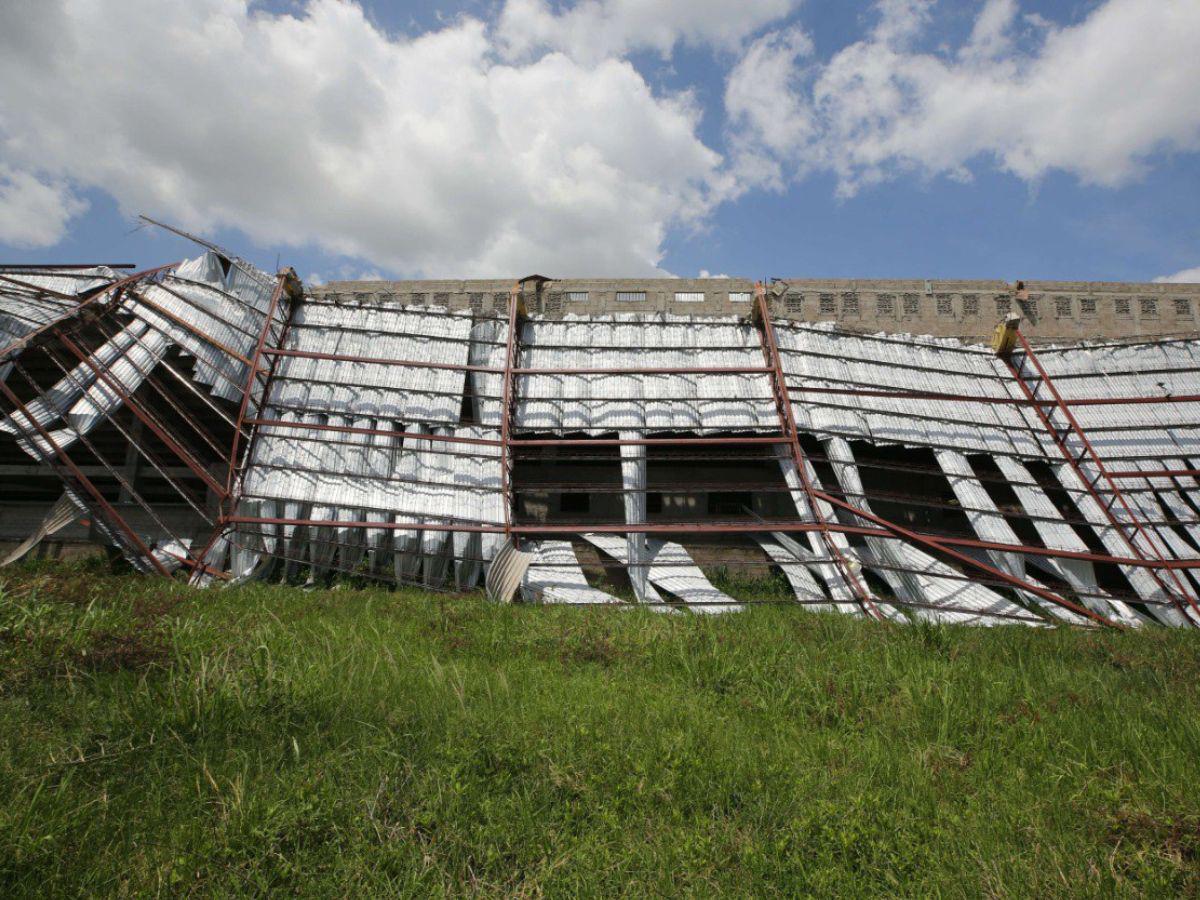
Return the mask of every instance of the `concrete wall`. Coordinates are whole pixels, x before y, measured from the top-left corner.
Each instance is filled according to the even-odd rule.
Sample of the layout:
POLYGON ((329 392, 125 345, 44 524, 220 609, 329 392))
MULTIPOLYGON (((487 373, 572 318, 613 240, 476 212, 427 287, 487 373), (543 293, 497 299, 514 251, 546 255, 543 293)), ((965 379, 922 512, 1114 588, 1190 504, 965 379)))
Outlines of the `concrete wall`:
MULTIPOLYGON (((1110 338, 1146 338, 1193 333, 1200 327, 1200 284, 1029 281, 1020 292, 1015 284, 999 281, 846 280, 792 279, 770 285, 769 300, 775 316, 813 322, 836 321, 846 328, 867 331, 908 332, 977 341, 987 340, 996 323, 1011 311, 1023 315, 1022 331, 1032 339, 1064 341, 1110 338)), ((747 315, 753 303, 736 299, 739 293, 752 296, 754 285, 750 279, 569 279, 548 281, 538 289, 528 283, 523 294, 530 312, 556 317, 614 312, 662 312, 709 315, 747 315), (643 300, 618 300, 621 292, 644 295, 643 300), (690 294, 700 295, 700 302, 690 302, 690 294)), ((315 299, 391 304, 432 304, 485 313, 504 311, 512 281, 478 280, 334 282, 308 290, 315 299)))

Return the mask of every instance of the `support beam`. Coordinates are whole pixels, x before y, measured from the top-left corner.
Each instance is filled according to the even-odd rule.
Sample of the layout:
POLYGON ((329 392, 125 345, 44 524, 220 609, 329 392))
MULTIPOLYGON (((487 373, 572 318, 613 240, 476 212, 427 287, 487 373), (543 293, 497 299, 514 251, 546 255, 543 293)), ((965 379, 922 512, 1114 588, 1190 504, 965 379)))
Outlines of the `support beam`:
POLYGON ((812 483, 808 473, 808 463, 800 444, 779 352, 762 281, 756 284, 754 318, 758 329, 767 370, 771 378, 781 432, 791 450, 792 460, 804 491, 810 511, 814 518, 828 555, 834 560, 842 577, 857 598, 865 613, 879 620, 887 619, 872 599, 869 591, 831 537, 827 522, 815 496, 812 483))
MULTIPOLYGON (((1038 418, 1068 465, 1101 509, 1104 515, 1136 558, 1145 561, 1166 562, 1168 558, 1161 553, 1153 535, 1144 527, 1080 425, 1025 337, 1014 323, 1009 330, 1015 336, 1011 342, 1005 341, 997 351, 1032 406, 1038 418), (1037 399, 1037 391, 1044 386, 1054 402, 1049 415, 1037 399), (1052 423, 1051 416, 1055 413, 1061 415, 1066 424, 1060 427, 1052 423), (1084 461, 1097 472, 1091 477, 1079 467, 1084 461), (1067 444, 1071 436, 1083 447, 1078 453, 1067 444), (1014 365, 1012 355, 1018 347, 1021 353, 1020 363, 1014 365), (1118 506, 1124 513, 1124 518, 1117 516, 1113 509, 1118 506), (1026 371, 1027 362, 1033 368, 1033 374, 1026 371), (1029 381, 1036 381, 1036 387, 1031 387, 1029 381), (1101 492, 1109 494, 1107 501, 1101 492)), ((1195 627, 1200 627, 1200 606, 1175 573, 1168 572, 1170 583, 1152 569, 1148 569, 1159 587, 1177 608, 1183 619, 1195 627), (1189 614, 1186 605, 1191 605, 1193 613, 1189 614)))
MULTIPOLYGON (((36 419, 5 382, 0 381, 0 391, 38 432, 57 459, 84 491, 90 495, 105 518, 117 530, 124 534, 138 554, 161 574, 166 576, 170 574, 135 532, 83 473, 66 452, 58 444, 53 437, 36 419)), ((50 456, 40 451, 50 464, 50 456)), ((70 483, 70 479, 64 478, 65 483, 70 483)), ((36 447, 35 441, 30 444, 36 447)))

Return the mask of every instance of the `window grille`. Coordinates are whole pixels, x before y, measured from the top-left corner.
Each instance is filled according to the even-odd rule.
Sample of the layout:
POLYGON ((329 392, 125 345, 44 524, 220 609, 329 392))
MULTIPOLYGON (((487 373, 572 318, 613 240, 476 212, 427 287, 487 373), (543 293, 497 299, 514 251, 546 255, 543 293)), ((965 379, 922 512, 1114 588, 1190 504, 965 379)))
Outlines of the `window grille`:
POLYGON ((1129 298, 1116 298, 1114 302, 1115 312, 1115 316, 1123 318, 1131 318, 1131 302, 1129 298))
POLYGON ((617 302, 644 302, 646 299, 646 291, 617 291, 616 296, 617 302))
POLYGON ((702 292, 675 292, 674 298, 677 303, 703 303, 706 295, 702 292))
POLYGON ((914 316, 919 314, 919 298, 917 294, 913 293, 907 293, 903 295, 903 310, 905 315, 914 316))
POLYGON ((881 294, 876 296, 876 313, 880 316, 895 316, 895 297, 891 294, 881 294))
POLYGON ((936 301, 937 314, 940 316, 953 316, 953 301, 949 294, 937 294, 936 301))
POLYGON ((963 314, 966 316, 978 316, 980 311, 979 298, 974 295, 969 295, 963 297, 963 314))
POLYGON ((1158 314, 1158 304, 1156 299, 1144 297, 1139 299, 1139 305, 1140 315, 1145 318, 1157 318, 1158 314))
POLYGON ((1065 318, 1072 316, 1072 305, 1071 298, 1061 296, 1055 298, 1055 303, 1056 317, 1065 318))
POLYGON ((747 291, 735 292, 730 291, 728 296, 731 303, 751 303, 752 293, 747 291))
POLYGON ((587 302, 589 298, 589 291, 568 291, 566 294, 566 298, 568 302, 572 303, 587 302))
POLYGON ((1192 307, 1189 298, 1174 298, 1174 304, 1175 312, 1177 317, 1190 318, 1192 315, 1192 307))
POLYGON ((822 315, 832 315, 836 314, 834 295, 826 293, 819 296, 819 310, 822 315))

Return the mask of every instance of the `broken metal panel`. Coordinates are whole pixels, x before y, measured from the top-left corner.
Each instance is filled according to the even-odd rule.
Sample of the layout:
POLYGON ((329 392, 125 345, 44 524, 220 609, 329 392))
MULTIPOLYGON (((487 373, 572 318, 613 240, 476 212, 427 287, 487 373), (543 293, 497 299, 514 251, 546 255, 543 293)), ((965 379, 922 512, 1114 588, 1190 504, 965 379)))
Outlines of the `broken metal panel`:
POLYGON ((525 576, 521 591, 527 600, 550 604, 621 604, 619 599, 591 586, 586 579, 571 544, 565 541, 541 541, 534 545, 532 552, 534 557, 525 576))

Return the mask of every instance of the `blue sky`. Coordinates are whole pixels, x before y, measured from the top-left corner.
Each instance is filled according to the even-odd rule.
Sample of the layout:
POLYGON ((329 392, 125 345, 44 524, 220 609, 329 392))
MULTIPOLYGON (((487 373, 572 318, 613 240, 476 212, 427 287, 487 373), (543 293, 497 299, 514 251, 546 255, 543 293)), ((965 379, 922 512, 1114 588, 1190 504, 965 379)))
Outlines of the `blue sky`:
POLYGON ((1200 4, 1183 0, 1098 0, 1094 2, 745 0, 424 3, 271 2, 114 0, 104 17, 73 0, 19 1, 0 10, 0 261, 111 261, 153 265, 190 251, 181 241, 135 222, 139 211, 200 232, 270 269, 280 260, 309 278, 497 275, 698 275, 1143 280, 1172 275, 1200 281, 1200 186, 1200 4), (94 50, 115 45, 129 49, 98 62, 94 50))

